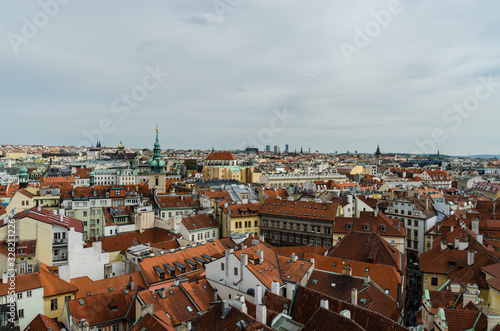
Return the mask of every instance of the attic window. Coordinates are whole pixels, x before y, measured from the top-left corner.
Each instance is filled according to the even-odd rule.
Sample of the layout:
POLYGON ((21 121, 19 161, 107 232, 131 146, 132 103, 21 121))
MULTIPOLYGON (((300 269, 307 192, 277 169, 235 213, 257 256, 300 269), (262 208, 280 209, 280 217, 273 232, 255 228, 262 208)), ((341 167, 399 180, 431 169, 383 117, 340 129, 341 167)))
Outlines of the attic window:
POLYGON ((380 229, 382 232, 386 232, 386 228, 383 224, 382 226, 381 224, 380 229))
POLYGON ((334 262, 333 265, 333 267, 336 267, 337 263, 338 262, 334 262))
POLYGON ((369 225, 368 224, 364 224, 363 226, 363 230, 368 231, 369 229, 369 225))
POLYGON ((169 294, 172 295, 174 295, 174 292, 171 290, 169 290, 169 294))
POLYGON ((366 299, 365 298, 361 298, 360 301, 360 303, 364 304, 365 302, 366 304, 366 299))
POLYGON ((317 279, 313 279, 312 282, 312 284, 317 284, 318 280, 317 279))
POLYGON ((88 296, 91 296, 91 292, 86 292, 87 297, 88 296))
POLYGON ((352 229, 352 225, 353 224, 349 223, 347 224, 346 225, 347 230, 348 229, 352 229))
POLYGON ((336 287, 336 283, 331 283, 331 287, 336 287))
POLYGON ((365 270, 365 272, 369 272, 369 268, 368 266, 365 270))
POLYGON ((84 300, 83 299, 79 299, 79 303, 80 305, 84 305, 84 300))
POLYGON ((290 276, 287 276, 286 279, 290 279, 290 276))

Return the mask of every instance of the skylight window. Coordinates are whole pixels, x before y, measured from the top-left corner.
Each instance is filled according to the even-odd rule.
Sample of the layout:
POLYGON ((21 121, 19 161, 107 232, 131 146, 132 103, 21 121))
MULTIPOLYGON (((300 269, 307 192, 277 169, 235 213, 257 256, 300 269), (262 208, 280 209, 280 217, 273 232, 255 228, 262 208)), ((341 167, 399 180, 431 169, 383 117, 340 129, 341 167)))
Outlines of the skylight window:
POLYGON ((191 306, 187 305, 189 306, 186 306, 187 310, 191 313, 193 312, 193 308, 192 310, 191 306))

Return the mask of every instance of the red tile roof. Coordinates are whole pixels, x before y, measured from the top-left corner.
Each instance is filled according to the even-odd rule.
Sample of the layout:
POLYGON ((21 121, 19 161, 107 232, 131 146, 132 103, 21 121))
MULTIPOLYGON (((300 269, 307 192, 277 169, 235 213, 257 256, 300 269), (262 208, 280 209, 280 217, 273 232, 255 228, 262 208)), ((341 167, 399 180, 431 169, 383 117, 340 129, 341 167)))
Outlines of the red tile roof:
POLYGON ((325 298, 329 303, 329 310, 339 313, 343 310, 349 310, 351 314, 351 319, 357 323, 363 328, 367 330, 407 330, 405 327, 390 319, 376 312, 358 306, 354 306, 349 303, 329 296, 305 287, 299 286, 295 292, 295 299, 292 305, 291 317, 296 321, 302 324, 306 324, 320 306, 320 301, 325 298))
POLYGON ((15 217, 16 220, 21 220, 25 218, 29 218, 33 219, 50 224, 57 225, 67 228, 74 228, 76 232, 83 232, 82 221, 74 218, 59 214, 55 215, 52 211, 41 208, 40 211, 35 207, 28 210, 25 210, 16 214, 15 217))
POLYGON ((106 325, 107 322, 112 322, 108 324, 116 324, 117 320, 123 319, 124 322, 126 318, 131 322, 135 322, 135 309, 129 309, 133 302, 134 293, 127 290, 117 290, 109 292, 68 301, 67 303, 69 311, 68 312, 73 318, 80 319, 86 319, 90 326, 97 325, 97 324, 106 325))
POLYGON ((377 212, 377 216, 375 216, 374 212, 362 211, 360 214, 359 218, 336 217, 333 233, 348 233, 352 231, 367 232, 377 233, 382 236, 399 237, 406 237, 406 232, 400 221, 392 219, 380 212, 377 212), (347 228, 349 224, 351 228, 347 228))
POLYGON ((49 326, 53 331, 60 331, 65 328, 64 327, 61 323, 57 321, 42 314, 38 314, 30 323, 25 329, 25 331, 44 331, 48 330, 49 326))
POLYGON ((227 152, 223 151, 225 152, 214 152, 209 155, 206 160, 237 160, 231 152, 227 152))
MULTIPOLYGON (((141 233, 138 231, 128 232, 122 233, 112 236, 103 237, 100 241, 102 242, 102 249, 107 252, 119 251, 123 253, 135 243, 139 244, 154 243, 158 243, 168 241, 173 241, 178 242, 175 240, 181 236, 164 229, 154 228, 152 229, 146 229, 141 233)), ((87 245, 92 245, 93 240, 91 240, 87 245)), ((171 244, 174 246, 178 246, 178 244, 171 244)))
POLYGON ((269 198, 265 201, 260 210, 259 213, 268 215, 288 217, 312 219, 317 219, 334 221, 337 213, 338 205, 334 203, 322 203, 303 201, 292 201, 269 198))
POLYGON ((184 208, 197 208, 200 206, 200 202, 192 196, 178 195, 158 195, 157 198, 158 205, 161 209, 184 208))
POLYGON ((222 319, 222 301, 216 304, 209 310, 195 320, 192 324, 194 328, 198 331, 236 331, 242 329, 237 324, 242 320, 248 324, 246 331, 274 331, 271 328, 257 321, 249 315, 244 313, 237 309, 230 306, 230 309, 226 316, 222 319))
POLYGON ((384 240, 381 236, 376 233, 371 233, 351 231, 340 240, 328 254, 328 256, 348 259, 363 262, 383 264, 393 266, 399 271, 405 270, 405 258, 403 254, 384 240))
POLYGON ((189 231, 197 231, 201 229, 211 228, 214 227, 218 227, 218 223, 216 221, 211 215, 205 214, 198 214, 196 215, 182 218, 182 223, 186 228, 189 231))
POLYGON ((145 331, 143 330, 152 331, 175 331, 175 329, 170 325, 166 323, 159 318, 148 313, 146 315, 142 317, 139 321, 131 330, 132 331, 145 331))

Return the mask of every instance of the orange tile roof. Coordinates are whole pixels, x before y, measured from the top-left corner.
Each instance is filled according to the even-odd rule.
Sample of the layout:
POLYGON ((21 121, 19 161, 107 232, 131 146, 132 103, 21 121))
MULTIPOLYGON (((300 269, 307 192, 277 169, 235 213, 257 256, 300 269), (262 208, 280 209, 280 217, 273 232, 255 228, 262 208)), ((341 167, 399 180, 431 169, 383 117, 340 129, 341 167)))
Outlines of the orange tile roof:
POLYGON ((165 268, 165 265, 169 265, 175 269, 174 273, 175 277, 182 273, 174 264, 177 262, 185 267, 184 273, 201 268, 200 264, 194 269, 184 260, 188 259, 198 264, 194 257, 202 259, 202 255, 204 254, 208 256, 224 256, 225 248, 221 241, 217 240, 218 241, 197 246, 158 256, 143 258, 139 265, 148 284, 154 284, 168 279, 172 277, 165 268), (154 267, 158 267, 165 272, 165 279, 161 279, 157 272, 155 271, 154 267))
POLYGON ((60 278, 56 273, 51 271, 48 266, 40 262, 40 276, 44 289, 44 298, 63 294, 68 293, 76 292, 77 288, 70 283, 60 278))
POLYGON ((361 211, 359 218, 336 217, 333 233, 347 233, 351 231, 370 232, 377 233, 382 236, 401 237, 406 237, 406 232, 400 221, 392 219, 380 212, 378 212, 376 217, 373 212, 361 211), (367 225, 368 229, 364 230, 367 225), (351 228, 347 228, 349 224, 351 228))
POLYGON ((261 206, 260 203, 248 203, 246 204, 236 204, 228 205, 225 209, 224 207, 223 212, 226 214, 230 214, 231 218, 245 217, 254 216, 258 216, 259 210, 261 206))
MULTIPOLYGON (((22 292, 39 288, 43 287, 39 272, 34 273, 26 274, 16 276, 15 279, 16 289, 15 287, 16 292, 22 292)), ((0 283, 0 296, 6 296, 9 291, 9 282, 6 284, 0 283)))
POLYGON ((94 295, 109 292, 109 289, 118 290, 122 289, 129 288, 129 282, 131 278, 134 283, 134 287, 137 288, 139 285, 143 288, 147 288, 147 285, 140 271, 138 271, 133 273, 122 275, 95 281, 86 276, 71 279, 71 284, 75 286, 78 290, 76 296, 77 300, 79 298, 86 297, 90 295, 94 295))

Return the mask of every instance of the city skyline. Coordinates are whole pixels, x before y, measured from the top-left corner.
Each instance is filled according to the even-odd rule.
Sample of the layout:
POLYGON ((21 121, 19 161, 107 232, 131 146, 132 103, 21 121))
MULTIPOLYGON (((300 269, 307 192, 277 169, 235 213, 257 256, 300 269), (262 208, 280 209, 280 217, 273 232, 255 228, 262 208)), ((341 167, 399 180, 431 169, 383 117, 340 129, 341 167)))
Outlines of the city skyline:
POLYGON ((359 1, 340 5, 335 3, 231 2, 235 6, 219 8, 212 3, 200 4, 195 2, 130 4, 120 6, 110 3, 100 3, 96 12, 87 4, 61 2, 49 9, 37 3, 9 3, 2 16, 3 48, 1 67, 3 71, 1 109, 5 123, 21 122, 23 126, 11 125, 5 127, 2 144, 78 145, 84 141, 89 146, 99 140, 108 147, 117 146, 121 140, 129 148, 151 148, 154 123, 158 121, 163 149, 208 149, 213 145, 220 150, 232 150, 246 146, 262 149, 267 145, 294 148, 328 153, 346 150, 373 153, 376 143, 395 153, 434 153, 438 150, 447 155, 500 154, 495 145, 496 106, 500 100, 498 89, 499 48, 495 41, 499 4, 459 4, 449 1, 433 4, 405 1, 377 1, 368 5, 359 1), (422 16, 429 18, 422 24, 422 16))

